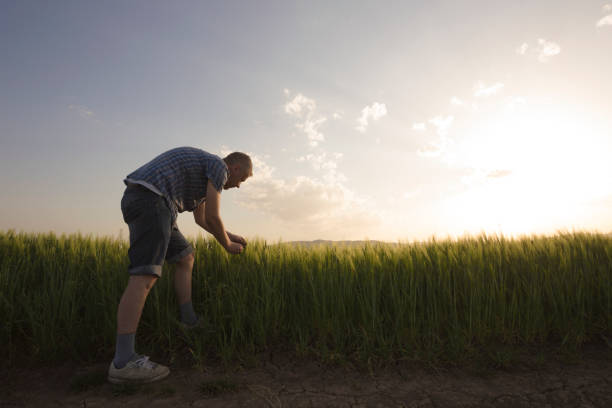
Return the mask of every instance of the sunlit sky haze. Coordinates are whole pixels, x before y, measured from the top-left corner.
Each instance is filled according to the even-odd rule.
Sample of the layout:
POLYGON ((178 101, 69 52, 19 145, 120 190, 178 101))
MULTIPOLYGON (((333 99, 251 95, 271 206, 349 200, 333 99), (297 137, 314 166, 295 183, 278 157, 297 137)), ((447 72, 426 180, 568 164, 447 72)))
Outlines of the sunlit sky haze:
MULTIPOLYGON (((208 1, 3 2, 0 6, 0 182, 0 230, 7 230, 128 236, 119 210, 124 176, 163 151, 178 146, 194 146, 222 156, 232 151, 247 151, 254 159, 254 176, 237 189, 223 191, 221 216, 228 230, 249 237, 288 241, 317 239, 406 241, 484 232, 514 235, 574 230, 612 232, 612 1, 445 1, 420 2, 208 1)), ((179 228, 190 237, 206 233, 194 224, 191 212, 179 215, 179 228)))

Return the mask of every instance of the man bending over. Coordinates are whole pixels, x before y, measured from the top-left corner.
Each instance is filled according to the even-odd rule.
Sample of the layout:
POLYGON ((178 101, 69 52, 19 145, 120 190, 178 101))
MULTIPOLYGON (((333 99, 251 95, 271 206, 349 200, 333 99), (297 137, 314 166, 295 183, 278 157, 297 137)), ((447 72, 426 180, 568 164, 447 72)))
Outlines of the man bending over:
POLYGON ((185 328, 197 327, 200 323, 191 303, 191 281, 194 258, 192 247, 178 229, 176 223, 177 213, 185 211, 192 211, 197 224, 212 234, 221 245, 231 254, 240 254, 246 245, 245 238, 226 231, 220 216, 220 195, 223 189, 236 188, 253 174, 250 156, 236 151, 223 159, 200 149, 189 147, 179 147, 163 153, 128 175, 124 181, 127 186, 121 202, 123 217, 129 228, 130 247, 128 253, 130 262, 128 283, 118 306, 116 351, 108 372, 108 379, 111 383, 150 382, 165 378, 169 373, 168 367, 150 361, 148 357, 135 354, 135 336, 146 298, 153 285, 161 275, 164 260, 175 265, 175 289, 180 309, 181 322, 185 328))

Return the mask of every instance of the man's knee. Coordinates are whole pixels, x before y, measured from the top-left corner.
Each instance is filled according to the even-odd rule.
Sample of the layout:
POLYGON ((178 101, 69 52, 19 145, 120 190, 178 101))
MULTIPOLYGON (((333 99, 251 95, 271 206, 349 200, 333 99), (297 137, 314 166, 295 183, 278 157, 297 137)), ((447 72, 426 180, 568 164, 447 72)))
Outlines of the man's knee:
POLYGON ((129 279, 128 285, 132 285, 137 287, 138 289, 143 290, 147 292, 152 288, 156 281, 157 281, 158 277, 154 275, 132 275, 129 279))
POLYGON ((191 268, 193 266, 194 260, 195 259, 193 253, 189 253, 189 254, 180 259, 177 263, 177 265, 183 267, 187 267, 191 268))

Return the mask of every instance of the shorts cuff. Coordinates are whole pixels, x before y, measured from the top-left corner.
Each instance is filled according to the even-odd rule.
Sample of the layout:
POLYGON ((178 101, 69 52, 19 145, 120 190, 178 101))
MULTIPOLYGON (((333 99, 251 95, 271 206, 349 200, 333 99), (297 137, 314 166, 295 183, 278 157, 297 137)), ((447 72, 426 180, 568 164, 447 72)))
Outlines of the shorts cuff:
POLYGON ((169 263, 175 263, 189 254, 194 252, 193 248, 190 244, 189 246, 171 258, 167 259, 168 264, 169 263))
POLYGON ((160 265, 147 265, 143 266, 140 266, 129 269, 129 274, 132 275, 153 275, 159 278, 162 274, 162 266, 160 265))

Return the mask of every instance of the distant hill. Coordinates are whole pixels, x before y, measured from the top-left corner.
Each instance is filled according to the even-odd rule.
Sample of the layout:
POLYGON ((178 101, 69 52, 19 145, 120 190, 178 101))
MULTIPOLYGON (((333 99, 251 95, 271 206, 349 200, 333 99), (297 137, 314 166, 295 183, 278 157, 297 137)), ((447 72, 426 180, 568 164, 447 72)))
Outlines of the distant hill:
POLYGON ((394 242, 389 242, 374 240, 338 240, 340 241, 316 239, 318 240, 306 241, 290 241, 285 243, 291 245, 308 247, 321 246, 362 246, 366 244, 375 245, 381 244, 390 245, 398 245, 394 242))

